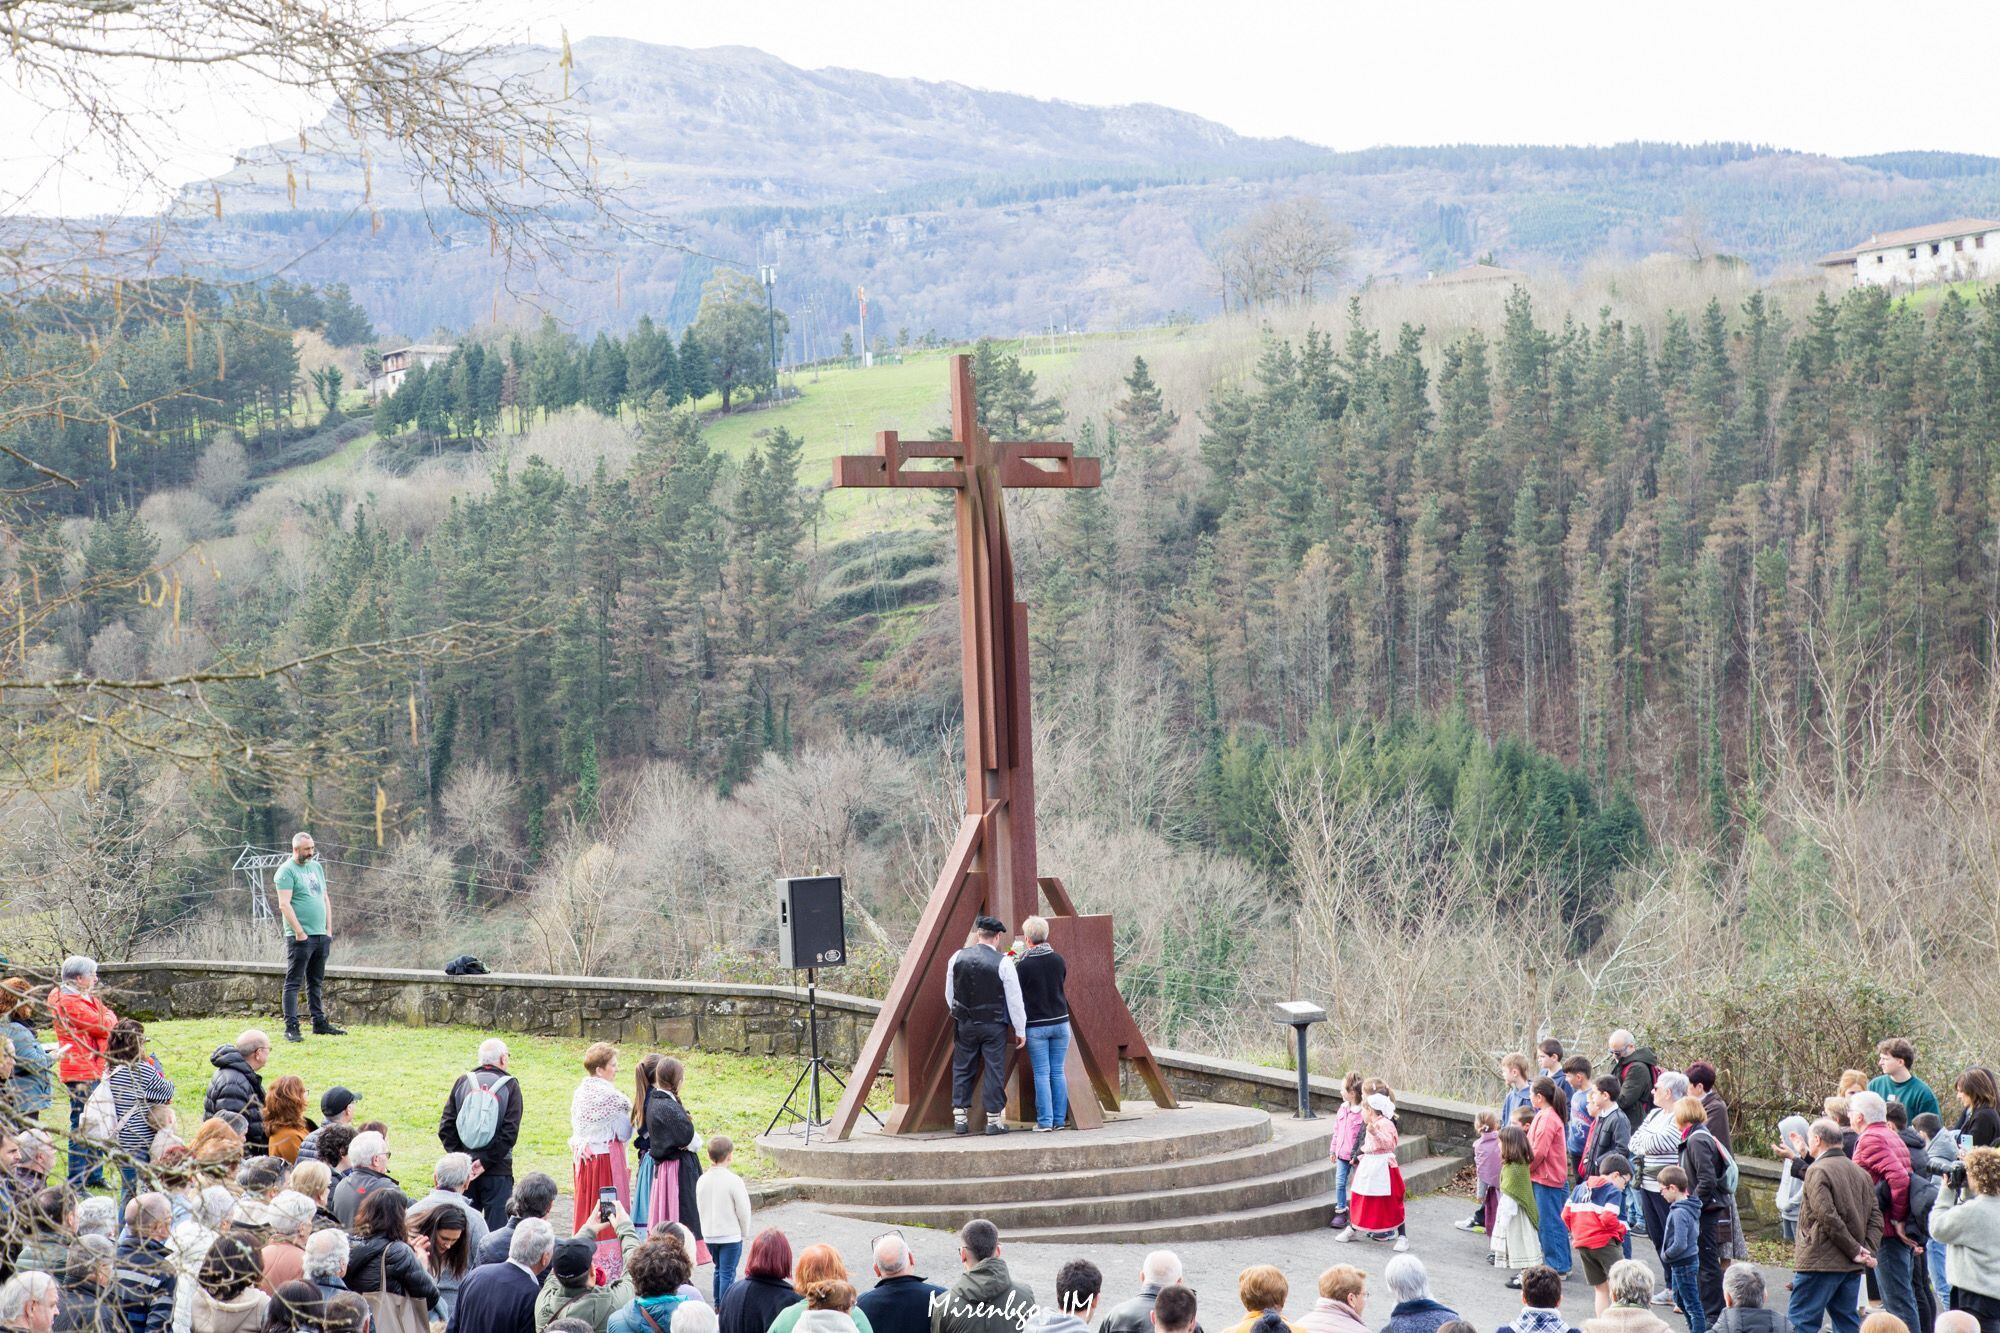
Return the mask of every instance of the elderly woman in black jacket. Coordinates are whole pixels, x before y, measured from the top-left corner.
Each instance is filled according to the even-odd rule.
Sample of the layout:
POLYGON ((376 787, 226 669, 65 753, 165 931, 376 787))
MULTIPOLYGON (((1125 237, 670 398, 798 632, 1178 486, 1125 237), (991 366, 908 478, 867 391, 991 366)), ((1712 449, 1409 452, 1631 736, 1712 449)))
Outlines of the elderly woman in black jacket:
POLYGON ((400 1191, 382 1188, 366 1195, 356 1213, 344 1282, 348 1290, 365 1295, 383 1290, 392 1295, 421 1298, 433 1312, 440 1307, 440 1291, 417 1251, 405 1238, 408 1233, 407 1204, 400 1191))

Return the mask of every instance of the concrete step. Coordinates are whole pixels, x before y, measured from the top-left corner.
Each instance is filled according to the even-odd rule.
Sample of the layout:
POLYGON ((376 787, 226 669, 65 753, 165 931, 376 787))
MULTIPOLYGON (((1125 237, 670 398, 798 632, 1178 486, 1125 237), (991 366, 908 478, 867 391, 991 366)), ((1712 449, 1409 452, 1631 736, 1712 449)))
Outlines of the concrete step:
POLYGON ((1086 1227, 1119 1226, 1206 1216, 1221 1211, 1248 1211, 1317 1198, 1331 1199, 1333 1175, 1327 1162, 1316 1161, 1287 1171, 1214 1185, 1185 1185, 1087 1197, 1003 1200, 994 1189, 986 1189, 983 1200, 934 1205, 890 1204, 829 1204, 828 1210, 843 1216, 888 1225, 907 1225, 953 1230, 975 1217, 986 1217, 1010 1236, 1045 1227, 1086 1227))
POLYGON ((1117 1225, 1059 1225, 1031 1227, 1004 1233, 1010 1243, 1108 1244, 1113 1243, 1160 1244, 1205 1240, 1289 1234, 1327 1228, 1333 1214, 1331 1191, 1305 1199, 1287 1201, 1260 1207, 1117 1225))
MULTIPOLYGON (((1137 1102, 1129 1115, 1112 1118, 1102 1130, 1039 1135, 1022 1131, 969 1143, 946 1132, 909 1135, 895 1142, 882 1135, 860 1135, 846 1142, 805 1144, 782 1133, 760 1137, 759 1145, 789 1175, 816 1180, 894 1181, 936 1179, 961 1157, 976 1156, 978 1177, 1114 1170, 1125 1167, 1183 1162, 1253 1147, 1273 1139, 1272 1121, 1266 1113, 1250 1108, 1209 1105, 1160 1112, 1137 1102)), ((1314 1135, 1324 1157, 1326 1138, 1314 1135)))
POLYGON ((1435 1192, 1445 1187, 1471 1159, 1467 1153, 1429 1156, 1401 1166, 1406 1196, 1435 1192))
POLYGON ((1214 1187, 1326 1163, 1326 1144, 1314 1138, 1288 1141, 1280 1139, 1228 1152, 1174 1162, 1082 1171, 1043 1171, 1027 1175, 988 1176, 963 1175, 947 1179, 916 1179, 881 1181, 805 1178, 790 1181, 798 1196, 824 1202, 833 1207, 856 1206, 867 1207, 988 1206, 996 1199, 1049 1200, 1086 1198, 1201 1186, 1214 1187))

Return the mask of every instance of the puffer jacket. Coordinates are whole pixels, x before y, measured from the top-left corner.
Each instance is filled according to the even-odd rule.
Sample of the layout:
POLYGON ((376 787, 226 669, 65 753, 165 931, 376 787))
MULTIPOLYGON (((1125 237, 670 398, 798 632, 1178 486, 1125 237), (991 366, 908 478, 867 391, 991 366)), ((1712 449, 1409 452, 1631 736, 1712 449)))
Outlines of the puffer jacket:
POLYGON ((247 1123, 245 1157, 267 1154, 269 1141, 264 1116, 264 1090, 260 1074, 250 1066, 245 1056, 232 1043, 218 1047, 210 1058, 217 1071, 210 1081, 204 1101, 204 1115, 208 1118, 227 1111, 242 1115, 247 1123))
POLYGON ((1867 1125, 1860 1135, 1852 1154, 1853 1162, 1865 1170, 1878 1186, 1885 1186, 1887 1196, 1883 1209, 1883 1236, 1890 1234, 1896 1223, 1904 1219, 1908 1211, 1911 1159, 1909 1151, 1895 1129, 1884 1121, 1867 1125))
POLYGON ((51 1078, 53 1060, 30 1025, 11 1019, 0 1024, 0 1036, 12 1043, 16 1068, 7 1086, 16 1110, 32 1121, 51 1104, 53 1093, 51 1078))

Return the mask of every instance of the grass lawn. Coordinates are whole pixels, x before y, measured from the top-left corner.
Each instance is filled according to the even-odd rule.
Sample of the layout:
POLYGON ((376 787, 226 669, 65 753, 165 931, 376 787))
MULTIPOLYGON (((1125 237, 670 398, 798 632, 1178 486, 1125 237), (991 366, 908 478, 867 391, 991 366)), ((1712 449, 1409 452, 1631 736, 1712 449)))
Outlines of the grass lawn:
MULTIPOLYGON (((469 1028, 354 1026, 344 1038, 310 1038, 302 1045, 287 1044, 274 1026, 274 1054, 263 1072, 266 1087, 286 1073, 298 1074, 307 1085, 309 1114, 316 1120, 319 1093, 338 1083, 362 1094, 356 1121, 381 1120, 390 1127, 391 1171, 413 1197, 429 1190, 431 1170, 442 1150, 435 1134, 440 1111, 456 1077, 473 1064, 478 1044, 493 1033, 469 1028)), ((683 1094, 702 1135, 726 1134, 738 1144, 736 1170, 747 1178, 772 1177, 778 1170, 753 1145, 798 1075, 798 1061, 670 1051, 688 1066, 683 1094)), ((510 1049, 510 1064, 526 1095, 522 1132, 515 1153, 515 1177, 538 1168, 567 1186, 571 1171, 568 1147, 570 1096, 582 1076, 581 1057, 588 1041, 502 1034, 510 1049)), ((207 1057, 220 1045, 231 1042, 246 1025, 245 1019, 168 1020, 147 1026, 152 1048, 174 1085, 182 1133, 189 1138, 202 1117, 202 1102, 212 1068, 207 1057)), ((619 1089, 631 1095, 631 1067, 646 1051, 640 1046, 621 1047, 619 1089)), ((60 1097, 46 1119, 66 1125, 67 1105, 60 1097)))

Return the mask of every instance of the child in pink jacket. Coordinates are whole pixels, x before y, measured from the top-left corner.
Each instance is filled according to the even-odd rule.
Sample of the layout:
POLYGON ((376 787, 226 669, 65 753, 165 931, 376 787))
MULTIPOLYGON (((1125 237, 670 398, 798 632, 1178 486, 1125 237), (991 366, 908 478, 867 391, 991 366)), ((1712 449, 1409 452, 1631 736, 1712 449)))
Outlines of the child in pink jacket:
POLYGON ((1349 1221, 1348 1183, 1353 1166, 1359 1154, 1364 1119, 1361 1109, 1363 1089, 1362 1079, 1358 1072, 1349 1071, 1344 1078, 1342 1105, 1335 1115, 1329 1156, 1336 1169, 1335 1211, 1331 1226, 1337 1230, 1346 1229, 1349 1221))

